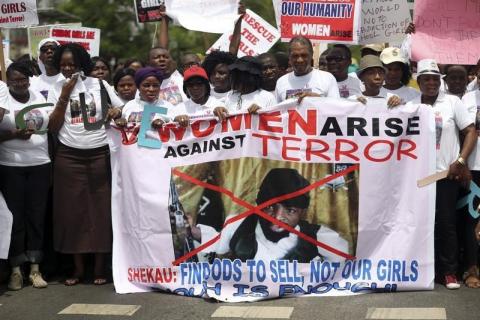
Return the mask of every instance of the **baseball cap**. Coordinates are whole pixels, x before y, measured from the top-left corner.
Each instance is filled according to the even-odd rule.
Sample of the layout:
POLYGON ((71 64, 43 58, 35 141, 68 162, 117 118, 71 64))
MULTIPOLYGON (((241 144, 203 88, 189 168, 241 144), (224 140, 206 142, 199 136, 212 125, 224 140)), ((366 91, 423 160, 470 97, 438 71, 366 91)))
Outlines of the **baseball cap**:
POLYGON ((196 65, 193 65, 185 70, 184 73, 184 83, 193 77, 199 77, 204 79, 208 81, 208 77, 206 72, 203 68, 196 65))
POLYGON ((365 49, 369 49, 373 50, 377 52, 381 52, 385 49, 385 45, 381 43, 379 44, 370 44, 364 45, 361 49, 361 51, 365 49))
POLYGON ((423 59, 417 62, 417 77, 423 75, 428 75, 426 74, 433 75, 437 75, 440 77, 442 76, 440 72, 439 68, 435 60, 433 59, 423 59))
POLYGON ((383 50, 380 55, 380 60, 381 60, 383 64, 387 65, 395 62, 399 62, 404 64, 408 64, 408 59, 404 56, 403 55, 400 49, 395 47, 388 47, 383 50))
POLYGON ((382 62, 378 56, 372 55, 367 55, 363 57, 362 57, 360 61, 360 65, 359 68, 361 68, 357 71, 357 75, 360 77, 363 72, 367 69, 370 68, 377 67, 381 68, 385 70, 385 68, 382 63, 382 62))

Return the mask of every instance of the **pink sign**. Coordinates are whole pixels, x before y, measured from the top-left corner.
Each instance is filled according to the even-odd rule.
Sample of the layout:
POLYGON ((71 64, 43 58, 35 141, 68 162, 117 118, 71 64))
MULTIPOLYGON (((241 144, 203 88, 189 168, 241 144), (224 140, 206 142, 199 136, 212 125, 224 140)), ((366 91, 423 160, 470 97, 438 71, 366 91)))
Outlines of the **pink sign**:
POLYGON ((435 58, 439 64, 468 64, 472 65, 476 64, 480 57, 480 1, 464 0, 453 1, 451 0, 423 0, 421 1, 416 1, 414 11, 415 15, 414 20, 416 27, 416 32, 413 37, 412 48, 412 59, 416 61, 425 58, 435 58))

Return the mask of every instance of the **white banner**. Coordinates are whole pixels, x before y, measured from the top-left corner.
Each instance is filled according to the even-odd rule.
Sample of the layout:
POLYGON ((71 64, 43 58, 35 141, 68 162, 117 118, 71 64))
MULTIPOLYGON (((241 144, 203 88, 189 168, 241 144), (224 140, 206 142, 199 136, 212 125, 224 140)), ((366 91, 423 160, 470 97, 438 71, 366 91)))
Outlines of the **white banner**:
POLYGON ((39 23, 38 18, 36 0, 2 0, 0 4, 0 28, 15 28, 36 25, 39 23))
POLYGON ((32 58, 37 58, 38 54, 38 45, 40 41, 46 38, 50 37, 51 31, 52 28, 57 27, 63 28, 64 27, 82 27, 81 23, 68 23, 70 24, 47 25, 38 26, 34 27, 29 27, 27 30, 28 40, 30 52, 32 58))
POLYGON ((0 259, 7 259, 8 257, 11 235, 12 226, 13 222, 13 218, 12 214, 8 208, 3 196, 0 191, 0 259))
MULTIPOLYGON (((268 51, 278 40, 280 37, 278 30, 251 10, 247 9, 242 21, 241 30, 241 39, 237 56, 242 57, 246 55, 251 56, 255 56, 268 51)), ((229 51, 230 40, 233 32, 233 24, 229 31, 223 34, 212 46, 207 52, 207 54, 213 50, 229 51)))
POLYGON ((360 44, 382 43, 386 42, 393 43, 401 43, 405 37, 405 31, 411 21, 409 6, 406 0, 372 1, 374 0, 363 0, 362 4, 361 25, 358 39, 360 44))
POLYGON ((96 28, 76 27, 68 27, 58 26, 50 29, 50 37, 55 39, 62 44, 75 42, 83 46, 90 55, 92 57, 99 56, 100 46, 100 38, 101 30, 96 28))
POLYGON ((172 18, 186 29, 212 33, 223 33, 231 28, 237 16, 238 8, 238 0, 165 0, 166 11, 168 16, 172 18))
MULTIPOLYGON (((435 186, 417 188, 417 181, 435 171, 435 127, 432 109, 419 105, 390 110, 383 104, 365 106, 356 102, 324 98, 306 98, 299 107, 295 102, 288 102, 257 115, 238 114, 221 123, 213 118, 194 119, 188 128, 166 127, 159 131, 160 137, 156 149, 138 146, 146 132, 137 129, 119 134, 118 129, 107 129, 111 148, 112 172, 113 274, 117 293, 141 292, 162 289, 183 295, 209 297, 228 302, 250 301, 276 297, 304 295, 347 295, 363 292, 392 292, 404 290, 433 290, 434 270, 433 236, 435 186)), ((151 119, 152 108, 146 107, 142 119, 151 119)))

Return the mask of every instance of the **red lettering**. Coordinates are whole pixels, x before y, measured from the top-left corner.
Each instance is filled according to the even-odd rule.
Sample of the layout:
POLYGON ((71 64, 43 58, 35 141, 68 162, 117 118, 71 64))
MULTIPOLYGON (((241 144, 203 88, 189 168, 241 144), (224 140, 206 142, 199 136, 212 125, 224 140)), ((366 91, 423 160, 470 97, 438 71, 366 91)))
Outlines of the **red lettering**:
POLYGON ((86 37, 84 38, 89 39, 95 39, 95 32, 93 31, 89 31, 87 32, 86 33, 86 37))
POLYGON ((186 129, 185 127, 179 127, 165 126, 158 130, 159 136, 160 134, 161 141, 165 143, 169 141, 170 139, 170 132, 174 132, 175 141, 179 141, 183 139, 184 135, 185 135, 186 129))
POLYGON ((280 140, 282 139, 278 137, 265 135, 253 133, 252 136, 252 137, 261 138, 262 140, 262 154, 263 156, 267 156, 268 154, 268 139, 276 140, 280 140))
POLYGON ((57 37, 70 38, 71 36, 71 32, 70 30, 58 29, 53 29, 52 32, 52 37, 57 37))
POLYGON ((277 112, 265 113, 259 114, 259 125, 258 129, 264 131, 280 133, 282 133, 284 128, 280 127, 271 126, 268 122, 274 122, 281 123, 282 119, 281 114, 280 116, 280 111, 275 111, 277 112))
POLYGON ((307 121, 295 110, 288 110, 289 115, 288 132, 291 135, 296 135, 296 124, 302 129, 305 134, 310 135, 315 135, 317 127, 317 110, 307 110, 307 121))
POLYGON ((306 155, 306 159, 307 161, 311 161, 312 155, 314 155, 329 161, 331 160, 331 158, 323 154, 329 150, 329 145, 325 141, 317 139, 307 139, 306 155), (313 144, 315 143, 319 143, 322 147, 322 149, 316 150, 318 149, 313 149, 313 144))
POLYGON ((416 150, 416 144, 414 141, 405 139, 401 139, 399 142, 397 153, 397 160, 401 160, 403 154, 404 155, 413 159, 417 159, 418 158, 414 153, 410 153, 415 150, 416 150), (403 149, 404 144, 408 144, 407 148, 403 149))
POLYGON ((217 122, 217 120, 209 120, 208 122, 209 126, 204 130, 200 130, 200 128, 201 124, 205 122, 207 120, 200 120, 191 124, 192 132, 192 133, 195 137, 200 138, 208 136, 212 134, 215 128, 215 126, 217 122))
POLYGON ((140 281, 143 282, 147 282, 146 279, 146 272, 145 268, 140 268, 140 281))
POLYGON ((355 161, 359 161, 359 158, 353 154, 358 150, 358 145, 354 142, 349 140, 343 139, 337 139, 336 141, 335 154, 335 161, 340 161, 340 157, 343 156, 347 157, 355 161), (348 145, 352 147, 348 150, 342 150, 342 145, 348 145))
POLYGON ((153 270, 152 268, 148 268, 146 272, 147 274, 147 276, 148 282, 153 283, 155 282, 153 275, 153 270))
POLYGON ((290 157, 287 155, 287 151, 291 150, 292 151, 300 151, 300 148, 296 147, 291 147, 287 146, 287 141, 302 141, 302 139, 293 137, 283 137, 282 140, 283 140, 282 149, 282 157, 284 160, 293 161, 299 161, 302 159, 298 158, 290 157))
POLYGON ((132 270, 131 268, 128 268, 128 281, 131 282, 132 282, 133 279, 132 270))
MULTIPOLYGON (((364 152, 364 156, 369 160, 375 162, 382 162, 386 161, 390 159, 394 151, 395 146, 393 142, 386 140, 377 140, 369 143, 365 148, 364 152), (369 151, 374 147, 380 144, 386 144, 390 149, 387 155, 382 158, 374 158, 371 154, 371 153, 376 154, 380 153, 380 150, 374 150, 373 152, 369 151)), ((382 150, 384 149, 383 147, 382 150)))
POLYGON ((241 130, 242 119, 245 119, 245 129, 250 129, 251 127, 251 114, 247 113, 247 114, 238 115, 229 117, 224 121, 221 123, 222 127, 222 133, 229 132, 227 131, 237 131, 241 130), (229 129, 228 124, 230 124, 230 130, 229 129))
POLYGON ((163 270, 163 274, 165 283, 168 283, 172 281, 173 275, 172 270, 169 268, 164 268, 163 270), (168 269, 168 274, 167 272, 168 269))
POLYGON ((72 38, 76 38, 79 39, 77 38, 83 39, 84 37, 84 31, 75 30, 73 31, 72 32, 72 38))
POLYGON ((162 275, 161 270, 160 268, 156 268, 155 278, 155 282, 157 283, 161 283, 163 282, 163 278, 162 275))

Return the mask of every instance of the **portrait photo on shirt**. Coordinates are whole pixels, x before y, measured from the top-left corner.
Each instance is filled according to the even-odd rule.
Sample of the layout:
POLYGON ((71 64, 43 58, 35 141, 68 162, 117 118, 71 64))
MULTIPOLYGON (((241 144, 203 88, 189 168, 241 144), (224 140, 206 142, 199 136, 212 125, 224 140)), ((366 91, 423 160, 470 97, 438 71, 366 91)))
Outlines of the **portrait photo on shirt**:
POLYGON ((253 157, 210 162, 173 168, 170 186, 169 208, 175 258, 179 259, 194 250, 196 254, 188 261, 211 261, 215 258, 248 260, 252 259, 297 261, 301 263, 307 263, 312 260, 325 260, 344 261, 342 257, 318 243, 326 245, 346 254, 355 255, 358 229, 359 193, 359 169, 346 173, 353 164, 341 163, 298 163, 257 158, 253 157), (260 209, 263 213, 290 226, 302 234, 296 234, 285 229, 273 221, 255 214, 237 217, 269 201, 273 203, 260 209), (195 249, 218 236, 218 240, 202 250, 195 249), (275 200, 293 193, 293 198, 275 200), (300 189, 308 189, 301 193, 300 189), (236 217, 233 222, 227 222, 236 217))

